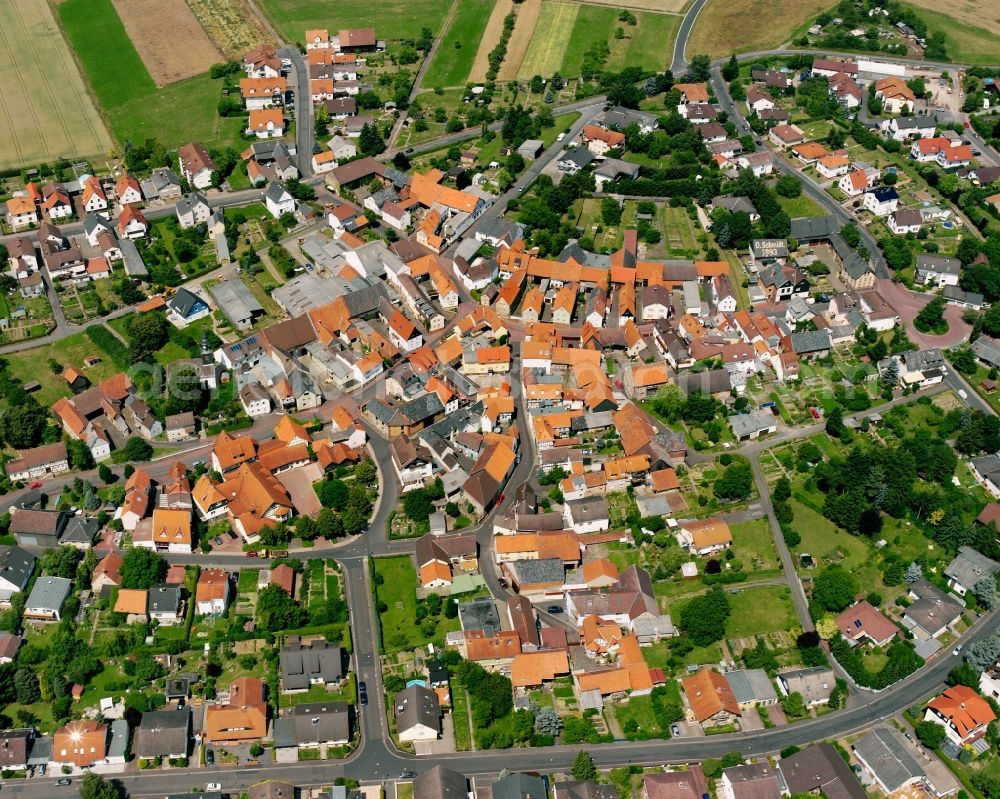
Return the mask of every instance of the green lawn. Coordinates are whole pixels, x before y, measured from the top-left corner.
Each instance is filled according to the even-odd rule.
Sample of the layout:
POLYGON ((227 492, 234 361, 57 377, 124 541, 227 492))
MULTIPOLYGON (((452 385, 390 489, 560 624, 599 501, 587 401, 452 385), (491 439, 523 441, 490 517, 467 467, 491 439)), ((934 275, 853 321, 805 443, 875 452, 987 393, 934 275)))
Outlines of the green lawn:
POLYGON ((781 586, 761 586, 741 590, 739 594, 730 596, 731 613, 726 626, 726 638, 747 637, 758 634, 775 631, 790 630, 798 624, 788 588, 781 586))
POLYGON ((433 61, 425 74, 422 85, 432 87, 464 86, 476 56, 478 48, 496 0, 464 0, 460 3, 449 28, 439 45, 433 61))
POLYGON ((616 21, 618 13, 617 9, 590 5, 581 5, 573 26, 572 32, 566 44, 560 73, 565 77, 575 77, 580 75, 585 53, 597 42, 609 42, 609 37, 617 25, 616 21))
POLYGON ((468 695, 465 689, 455 683, 452 687, 452 716, 454 723, 455 742, 457 751, 469 751, 471 747, 471 735, 470 724, 467 710, 469 702, 468 695))
POLYGON ((80 332, 53 344, 5 355, 10 374, 26 382, 34 380, 40 383, 41 389, 33 395, 42 405, 49 406, 60 397, 72 395, 63 376, 52 372, 48 367, 48 360, 54 360, 64 367, 71 366, 80 370, 94 384, 114 375, 119 371, 105 353, 88 338, 85 332, 80 332), (95 366, 84 369, 83 358, 89 355, 96 355, 103 360, 95 366))
POLYGON ((743 562, 745 571, 763 571, 777 569, 778 561, 769 524, 766 519, 757 519, 751 521, 736 523, 729 525, 734 539, 733 548, 737 558, 743 562))
POLYGON ((610 706, 620 726, 624 729, 626 722, 633 719, 639 726, 635 733, 640 736, 645 734, 655 737, 661 737, 667 732, 661 729, 657 723, 652 704, 652 698, 648 695, 642 696, 632 696, 625 704, 614 704, 610 706))
POLYGON ((355 677, 354 673, 349 673, 344 684, 339 690, 330 692, 322 685, 313 685, 305 692, 280 695, 280 703, 282 707, 287 707, 310 703, 319 703, 331 701, 336 701, 354 704, 356 700, 355 677))
POLYGON ((855 571, 866 563, 871 556, 868 546, 863 540, 837 528, 830 520, 793 498, 790 502, 794 515, 792 527, 801 537, 801 543, 796 547, 796 551, 810 554, 823 566, 838 562, 849 571, 855 571))
POLYGON ((795 198, 789 198, 777 195, 777 198, 782 208, 792 219, 803 217, 819 217, 825 215, 825 211, 816 203, 806 195, 803 194, 795 198))
POLYGON ((402 39, 419 37, 422 27, 427 27, 435 34, 439 32, 441 24, 450 4, 441 0, 382 0, 373 4, 331 3, 326 0, 261 0, 260 6, 289 41, 302 42, 307 29, 324 28, 333 32, 343 28, 373 27, 380 39, 402 39))
MULTIPOLYGON (((379 601, 385 604, 386 610, 380 613, 384 648, 387 653, 413 649, 428 644, 427 640, 415 622, 417 576, 409 556, 380 557, 375 559, 375 572, 383 578, 383 583, 377 587, 379 601)), ((444 633, 451 629, 459 629, 458 619, 449 619, 440 622, 432 640, 443 644, 444 633)))

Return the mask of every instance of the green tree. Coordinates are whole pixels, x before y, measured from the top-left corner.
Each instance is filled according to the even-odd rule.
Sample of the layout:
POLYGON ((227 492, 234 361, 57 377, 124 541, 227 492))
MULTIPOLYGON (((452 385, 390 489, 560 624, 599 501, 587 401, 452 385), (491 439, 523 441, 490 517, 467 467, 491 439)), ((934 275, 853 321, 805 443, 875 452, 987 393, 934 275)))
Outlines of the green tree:
POLYGON ((22 449, 34 447, 41 443, 43 434, 50 418, 48 411, 39 404, 34 398, 22 393, 22 397, 27 398, 23 402, 9 406, 0 418, 0 437, 15 449, 22 449))
POLYGON ((153 447, 149 442, 142 438, 135 436, 131 436, 127 441, 123 451, 125 458, 131 462, 145 462, 151 459, 153 452, 153 447))
POLYGON ((936 295, 921 310, 914 319, 914 323, 918 330, 922 332, 943 332, 943 328, 946 328, 947 324, 944 319, 945 303, 944 297, 940 295, 936 295))
POLYGON ((845 430, 843 419, 843 411, 839 405, 835 405, 827 415, 826 419, 825 430, 828 435, 835 438, 840 438, 843 434, 845 430))
POLYGON ((35 671, 29 668, 22 668, 17 670, 14 677, 14 685, 16 697, 16 701, 20 704, 27 705, 33 704, 41 699, 41 694, 38 682, 38 677, 35 671))
POLYGON ((259 626, 265 630, 272 632, 300 627, 305 623, 308 617, 307 611, 303 608, 279 586, 270 585, 259 592, 257 607, 257 621, 259 626))
POLYGON ((133 362, 141 362, 149 360, 153 354, 162 348, 167 342, 169 335, 169 323, 163 313, 153 313, 135 314, 129 321, 127 328, 130 347, 131 358, 133 362))
POLYGON ((722 69, 722 76, 727 82, 736 80, 739 75, 739 65, 734 52, 733 52, 730 59, 722 69))
POLYGON ((722 588, 716 584, 706 593, 696 597, 683 606, 679 618, 679 626, 689 637, 696 646, 705 646, 723 638, 727 619, 730 613, 729 600, 722 588))
POLYGON ((715 495, 721 499, 742 499, 750 494, 753 484, 753 478, 752 469, 747 461, 739 461, 729 466, 715 482, 714 487, 715 495))
POLYGON ((924 721, 917 724, 914 729, 918 738, 923 745, 931 749, 935 749, 941 746, 945 740, 946 734, 944 727, 941 725, 931 721, 924 721))
POLYGON ((832 565, 823 570, 815 579, 812 598, 823 610, 835 613, 841 612, 853 602, 858 592, 858 583, 851 573, 845 570, 840 565, 832 565))
POLYGON ((597 779, 598 773, 594 761, 588 751, 581 749, 577 754, 574 760, 572 768, 572 774, 575 780, 582 781, 591 781, 597 779))
POLYGON ((125 552, 120 569, 123 588, 141 590, 150 588, 163 580, 167 571, 167 564, 163 557, 151 550, 141 547, 131 547, 125 552))
POLYGON ((385 143, 378 130, 374 124, 364 124, 358 139, 359 150, 362 155, 369 156, 379 154, 385 150, 385 143))
POLYGON ((88 771, 83 778, 80 789, 80 799, 120 799, 121 795, 115 785, 105 779, 97 773, 88 771))
POLYGON ((78 564, 82 557, 82 552, 71 546, 63 546, 47 549, 41 559, 42 569, 46 575, 71 579, 76 575, 78 564))
POLYGON ((101 482, 105 484, 111 483, 114 479, 114 475, 110 467, 103 463, 98 466, 98 475, 101 482))

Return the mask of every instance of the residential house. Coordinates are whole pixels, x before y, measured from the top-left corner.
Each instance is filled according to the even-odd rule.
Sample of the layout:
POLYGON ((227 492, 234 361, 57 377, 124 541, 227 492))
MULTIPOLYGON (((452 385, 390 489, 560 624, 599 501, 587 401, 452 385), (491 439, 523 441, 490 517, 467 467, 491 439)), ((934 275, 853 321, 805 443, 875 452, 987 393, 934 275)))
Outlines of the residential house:
POLYGON ((709 792, 707 780, 700 764, 695 764, 684 771, 669 771, 661 773, 650 773, 643 776, 643 799, 703 799, 709 792))
POLYGON ((295 214, 296 204, 295 200, 289 192, 279 183, 273 182, 269 184, 264 196, 266 208, 276 219, 287 213, 295 214))
POLYGON ((138 726, 135 730, 132 748, 133 754, 140 760, 150 760, 158 758, 164 760, 188 758, 190 749, 192 727, 191 708, 186 706, 176 708, 143 713, 138 726))
POLYGON ((243 676, 237 678, 230 687, 228 701, 224 703, 209 704, 204 711, 204 739, 211 744, 220 745, 238 745, 260 741, 267 734, 267 706, 264 700, 264 684, 255 677, 243 676))
POLYGON ((916 279, 918 283, 942 286, 958 286, 961 270, 961 263, 959 259, 922 253, 917 255, 916 264, 916 279))
POLYGON ((796 693, 802 696, 806 707, 828 704, 832 692, 836 683, 836 677, 832 669, 827 666, 814 666, 781 671, 777 672, 777 684, 783 695, 787 696, 796 693))
POLYGON ((972 743, 984 737, 988 726, 996 717, 989 703, 973 689, 959 684, 946 688, 942 694, 929 702, 925 711, 924 720, 936 723, 942 726, 948 739, 958 746, 972 743))
POLYGON ((195 595, 196 609, 197 615, 208 615, 219 616, 225 613, 232 595, 233 587, 229 573, 219 568, 205 568, 200 572, 195 595))
POLYGON ((895 795, 912 785, 922 787, 926 777, 925 771, 918 760, 915 752, 899 732, 885 724, 880 724, 867 732, 852 745, 853 754, 864 768, 864 772, 887 796, 895 795))
POLYGON ((885 217, 896 211, 898 206, 899 196, 895 189, 890 187, 883 187, 871 190, 865 193, 863 204, 864 208, 868 210, 876 216, 881 217, 885 217))
POLYGON ((413 684, 395 695, 393 705, 397 731, 400 741, 409 742, 435 740, 439 737, 441 728, 441 708, 436 693, 420 684, 413 684))
POLYGON ((90 720, 80 720, 70 722, 57 730, 53 736, 51 763, 52 770, 64 766, 74 769, 85 769, 101 763, 107 757, 110 731, 109 725, 90 720))
POLYGON ((18 546, 5 546, 0 548, 0 605, 9 605, 12 595, 24 591, 33 573, 37 559, 33 554, 18 546))
POLYGON ((289 694, 308 691, 312 685, 323 685, 329 692, 341 686, 346 676, 344 666, 344 656, 340 647, 321 640, 317 640, 307 644, 301 643, 297 636, 291 636, 279 654, 279 670, 281 693, 289 694))
POLYGON ((926 640, 936 638, 953 627, 963 615, 965 607, 929 581, 922 579, 910 584, 908 594, 911 603, 904 609, 902 621, 905 627, 911 630, 917 639, 926 640))
POLYGON ((865 639, 877 646, 883 646, 899 635, 899 629, 888 619, 866 600, 856 603, 839 615, 835 620, 838 628, 845 639, 852 642, 860 642, 865 639))
POLYGON ((5 469, 10 480, 27 482, 41 479, 47 476, 53 476, 69 471, 69 465, 66 446, 63 442, 55 442, 30 449, 24 450, 15 458, 7 462, 5 469))
POLYGON ((216 167, 207 150, 201 143, 192 142, 179 148, 178 153, 179 169, 180 173, 194 189, 208 189, 212 184, 213 174, 216 167))
POLYGON ((735 723, 741 715, 741 709, 725 677, 712 669, 706 668, 683 680, 682 685, 692 719, 700 723, 705 727, 723 726, 735 723))
POLYGON ((981 579, 994 576, 1000 568, 1000 564, 994 561, 968 546, 961 546, 952 562, 945 569, 943 575, 947 580, 949 588, 959 595, 964 597, 975 585, 981 579))
POLYGON ((186 229, 202 224, 207 224, 212 214, 212 210, 206 197, 197 191, 180 198, 175 205, 176 215, 180 227, 186 229))

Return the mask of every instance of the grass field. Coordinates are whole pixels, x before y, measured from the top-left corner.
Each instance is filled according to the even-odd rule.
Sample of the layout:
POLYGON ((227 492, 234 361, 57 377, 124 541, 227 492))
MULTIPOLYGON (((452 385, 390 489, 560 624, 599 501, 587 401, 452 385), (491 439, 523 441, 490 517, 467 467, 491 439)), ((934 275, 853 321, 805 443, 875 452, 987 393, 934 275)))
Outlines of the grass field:
POLYGON ((611 53, 607 65, 609 70, 620 70, 627 67, 638 67, 655 71, 661 71, 669 64, 681 19, 679 15, 648 13, 635 13, 638 21, 636 26, 620 25, 624 30, 625 38, 619 41, 612 36, 610 41, 611 53))
POLYGON ((114 132, 119 140, 143 141, 146 137, 156 137, 167 146, 176 146, 192 140, 202 141, 206 146, 239 145, 239 133, 242 123, 239 117, 224 119, 217 115, 217 106, 221 93, 221 81, 213 81, 206 75, 195 77, 158 89, 129 38, 110 0, 67 0, 57 7, 63 27, 82 64, 97 98, 108 117, 114 132))
POLYGON ((463 86, 467 80, 481 40, 496 0, 459 0, 457 11, 437 50, 433 61, 424 77, 422 85, 433 87, 463 86))
POLYGON ((446 0, 380 0, 376 3, 331 3, 326 0, 261 0, 260 6, 288 41, 302 41, 306 29, 323 28, 333 31, 343 28, 373 27, 380 39, 401 39, 418 37, 422 28, 427 27, 437 35, 450 5, 446 0))
POLYGON ((581 8, 579 4, 564 2, 543 2, 537 26, 519 70, 518 78, 527 79, 537 74, 547 78, 561 69, 566 45, 571 34, 577 17, 581 8))
POLYGON ((695 54, 707 53, 714 58, 722 57, 734 52, 756 51, 776 47, 788 40, 797 28, 830 6, 829 0, 730 0, 724 3, 708 2, 698 16, 686 49, 689 58, 695 54))
POLYGON ((777 554, 775 550, 771 531, 767 519, 756 519, 750 521, 735 523, 730 526, 733 537, 733 549, 737 557, 743 562, 745 571, 759 571, 776 569, 778 565, 777 554))
POLYGON ((110 149, 112 142, 60 32, 49 5, 43 0, 0 0, 0 69, 6 77, 0 92, 0 169, 70 157, 102 155, 110 149))
POLYGON ((618 12, 613 8, 586 5, 582 5, 574 23, 572 32, 566 44, 561 71, 563 77, 574 77, 579 76, 585 53, 597 42, 607 42, 617 24, 618 12))
POLYGON ((10 374, 26 382, 34 380, 40 383, 41 389, 33 395, 43 406, 49 406, 60 397, 72 394, 62 374, 53 374, 48 367, 49 359, 55 360, 64 367, 71 366, 79 369, 93 385, 119 372, 111 360, 87 336, 85 332, 80 332, 58 342, 41 347, 4 355, 4 359, 8 362, 10 374), (83 359, 92 354, 104 359, 94 367, 84 368, 83 359))
POLYGON ((947 44, 947 51, 951 59, 975 65, 991 65, 1000 63, 1000 14, 990 14, 988 8, 992 5, 991 0, 966 0, 962 3, 948 6, 948 14, 940 13, 941 3, 937 0, 918 0, 913 4, 920 6, 919 13, 931 31, 944 33, 947 44))
POLYGON ((798 625, 789 590, 782 586, 762 586, 742 590, 736 595, 730 597, 731 613, 726 625, 726 637, 731 639, 750 636, 767 632, 789 630, 798 625))
POLYGON ((825 215, 825 211, 816 203, 810 198, 803 194, 795 198, 789 198, 778 195, 778 200, 783 210, 787 213, 790 218, 811 217, 819 217, 825 215))

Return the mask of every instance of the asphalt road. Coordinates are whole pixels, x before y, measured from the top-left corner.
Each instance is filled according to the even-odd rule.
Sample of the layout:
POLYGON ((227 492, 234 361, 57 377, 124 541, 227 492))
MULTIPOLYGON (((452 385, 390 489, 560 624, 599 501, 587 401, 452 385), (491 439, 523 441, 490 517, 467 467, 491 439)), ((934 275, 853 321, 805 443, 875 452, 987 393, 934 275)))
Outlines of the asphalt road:
POLYGON ((294 100, 296 116, 296 160, 302 180, 307 180, 312 174, 312 160, 313 146, 315 139, 312 118, 312 104, 309 86, 309 73, 305 58, 296 46, 290 45, 278 50, 277 55, 283 59, 290 59, 293 65, 295 82, 294 89, 294 100))
POLYGON ((675 42, 671 66, 671 70, 675 77, 679 79, 687 66, 686 47, 688 39, 698 16, 708 0, 696 0, 683 17, 675 42))

